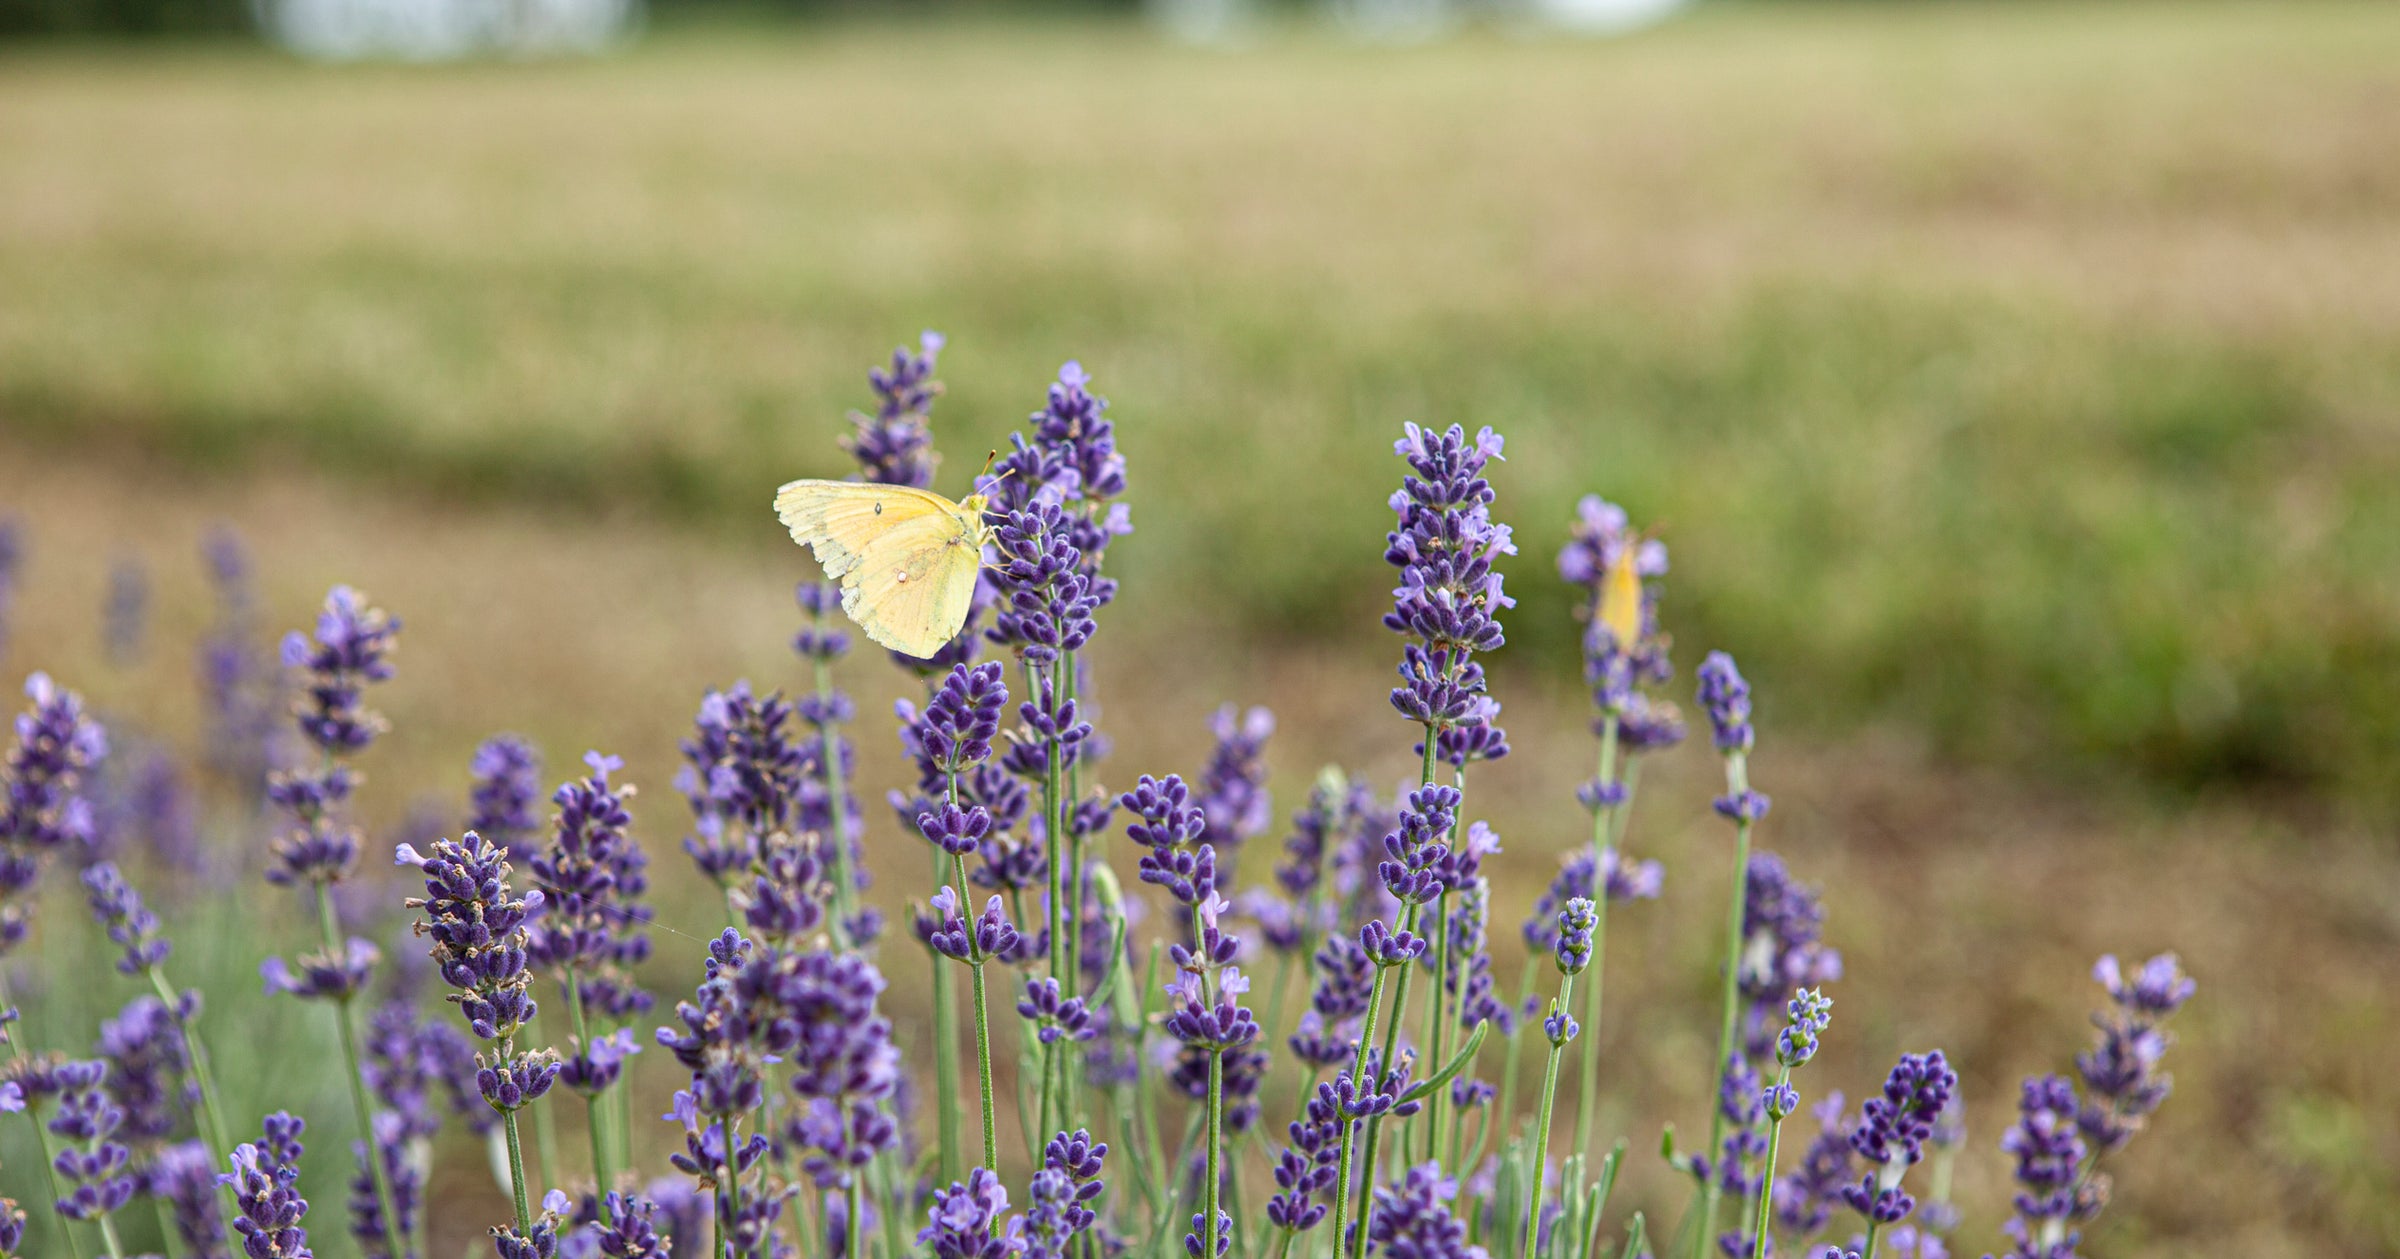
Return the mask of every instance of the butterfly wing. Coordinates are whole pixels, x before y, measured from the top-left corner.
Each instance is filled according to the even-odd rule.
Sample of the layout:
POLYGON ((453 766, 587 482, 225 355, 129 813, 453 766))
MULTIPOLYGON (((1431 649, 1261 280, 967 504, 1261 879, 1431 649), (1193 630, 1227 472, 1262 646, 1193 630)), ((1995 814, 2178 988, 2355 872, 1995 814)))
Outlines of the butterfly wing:
POLYGON ((844 610, 875 642, 908 655, 927 658, 953 638, 964 624, 981 561, 982 525, 975 516, 941 496, 908 487, 866 483, 803 480, 786 484, 777 493, 776 512, 796 541, 809 546, 829 577, 840 583, 844 610))
POLYGON ((1611 631, 1620 650, 1630 651, 1639 638, 1642 626, 1643 596, 1641 581, 1638 571, 1635 546, 1630 545, 1622 549, 1617 562, 1606 571, 1598 613, 1599 621, 1611 631))

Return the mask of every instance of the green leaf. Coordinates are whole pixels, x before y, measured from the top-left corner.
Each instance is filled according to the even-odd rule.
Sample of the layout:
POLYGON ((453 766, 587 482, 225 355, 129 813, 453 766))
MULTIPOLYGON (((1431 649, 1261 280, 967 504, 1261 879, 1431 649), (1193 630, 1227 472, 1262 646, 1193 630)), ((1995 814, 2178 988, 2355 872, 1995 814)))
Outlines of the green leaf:
POLYGON ((1488 1020, 1480 1020, 1458 1052, 1438 1072, 1413 1086, 1402 1095, 1399 1102, 1404 1103, 1422 1100, 1460 1074, 1476 1055, 1488 1031, 1488 1020))

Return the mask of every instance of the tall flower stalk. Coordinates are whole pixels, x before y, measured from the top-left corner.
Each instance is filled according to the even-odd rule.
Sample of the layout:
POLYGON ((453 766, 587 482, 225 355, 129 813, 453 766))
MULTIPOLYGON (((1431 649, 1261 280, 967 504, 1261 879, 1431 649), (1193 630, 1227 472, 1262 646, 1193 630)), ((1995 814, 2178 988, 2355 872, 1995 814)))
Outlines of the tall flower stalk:
MULTIPOLYGON (((1090 378, 1078 363, 1068 362, 1049 389, 1043 408, 1029 417, 1030 434, 1012 434, 1011 448, 978 486, 992 497, 985 521, 994 528, 993 578, 1004 598, 985 637, 1016 653, 1026 686, 1018 711, 1027 739, 1006 758, 1007 767, 1033 784, 1041 799, 1040 838, 1046 858, 1045 928, 1039 940, 1051 977, 1073 996, 1087 994, 1082 975, 1089 890, 1087 840, 1105 831, 1110 813, 1104 799, 1085 801, 1081 770, 1099 752, 1083 690, 1080 653, 1097 629, 1095 613, 1115 597, 1116 582, 1100 574, 1106 546, 1131 528, 1127 505, 1114 501, 1126 488, 1126 470, 1103 399, 1089 390, 1090 378)), ((1044 1109, 1079 1114, 1076 1073, 1064 1072, 1046 1086, 1044 1109)))
POLYGON ((526 924, 543 899, 538 892, 519 898, 507 883, 510 868, 503 851, 470 831, 459 840, 436 840, 429 855, 402 844, 396 857, 423 874, 425 896, 409 898, 407 907, 423 911, 415 931, 430 940, 433 961, 473 1035, 490 1047, 477 1055, 477 1088, 488 1105, 500 1115, 506 1135, 518 1241, 530 1239, 536 1228, 516 1113, 546 1094, 559 1077, 562 1063, 554 1050, 521 1048, 517 1038, 539 1010, 531 991, 526 924))
MULTIPOLYGON (((1727 912, 1719 1039, 1711 1076, 1729 1076, 1741 1065, 1735 1041, 1752 827, 1769 809, 1770 799, 1748 787, 1747 759, 1756 739, 1750 721, 1749 688, 1730 655, 1712 651, 1699 671, 1698 703, 1711 722, 1715 743, 1724 763, 1728 791, 1714 802, 1715 811, 1733 821, 1736 831, 1734 874, 1727 912)), ((1694 1242, 1693 1259, 1701 1259, 1717 1234, 1725 1169, 1709 1168, 1702 1178, 1701 1228, 1694 1242)), ((1722 1158, 1729 1108, 1720 1105, 1712 1114, 1708 1154, 1711 1159, 1722 1158)))
MULTIPOLYGON (((1483 472, 1501 453, 1503 440, 1487 427, 1472 439, 1456 424, 1440 434, 1409 424, 1394 451, 1409 463, 1409 473, 1390 501, 1399 519, 1387 539, 1385 560, 1400 570, 1400 585, 1383 623, 1407 638, 1399 671, 1403 682, 1388 697, 1397 713, 1421 727, 1422 772, 1395 829, 1386 835, 1377 877, 1401 908, 1391 929, 1370 920, 1377 939, 1360 941, 1379 968, 1352 1068, 1353 1080, 1367 1079, 1368 1047, 1389 974, 1397 970, 1379 1058, 1387 1070, 1393 1065, 1414 962, 1427 946, 1417 935, 1419 908, 1449 890, 1444 869, 1462 795, 1456 787, 1436 786, 1434 772, 1447 744, 1463 753, 1469 747, 1503 742, 1491 727, 1499 707, 1486 693, 1483 669, 1473 657, 1504 645, 1499 613, 1512 605, 1495 563, 1516 550, 1508 529, 1489 515, 1495 494, 1483 472)), ((1360 1247, 1365 1244, 1379 1115, 1367 1119, 1366 1170, 1358 1189, 1360 1247)), ((1343 1211, 1336 1205, 1336 1238, 1342 1237, 1343 1211)), ((1337 1188, 1337 1203, 1348 1198, 1347 1184, 1337 1188)))
MULTIPOLYGON (((327 596, 312 636, 295 631, 283 640, 282 663, 301 676, 295 719, 301 737, 318 753, 315 765, 272 772, 267 797, 288 816, 289 826, 277 841, 266 879, 275 885, 309 889, 317 912, 321 948, 301 958, 298 978, 281 959, 271 959, 265 971, 270 989, 331 1003, 345 1060, 360 1142, 374 1143, 374 1122, 360 1056, 357 1001, 379 956, 372 943, 343 935, 332 887, 354 871, 360 835, 341 815, 359 779, 347 761, 370 745, 388 724, 363 704, 365 687, 393 677, 392 655, 400 625, 349 587, 337 586, 327 596)), ((406 1253, 394 1196, 381 1160, 370 1159, 369 1167, 391 1254, 406 1253)))
POLYGON ((1790 1085, 1794 1070, 1810 1061, 1819 1047, 1819 1037, 1829 1023, 1832 1001, 1813 988, 1798 993, 1789 1002, 1789 1023, 1778 1039, 1775 1057, 1780 1070, 1775 1084, 1763 1092, 1761 1100, 1769 1125, 1768 1146, 1748 1252, 1752 1259, 1765 1259, 1768 1254, 1768 1232, 1783 1121, 1799 1108, 1799 1093, 1790 1085))
POLYGON ((116 965, 120 973, 147 981, 156 995, 159 1010, 171 1021, 198 1100, 200 1127, 213 1151, 232 1148, 208 1055, 195 1026, 202 999, 197 991, 178 992, 167 980, 163 968, 172 944, 162 933, 158 918, 112 862, 100 862, 81 875, 90 909, 110 938, 123 952, 116 965))
POLYGON ((1581 1050, 1575 1147, 1589 1148, 1598 1099, 1599 1031, 1603 1009, 1608 908, 1614 897, 1605 885, 1620 861, 1616 848, 1632 798, 1634 756, 1657 745, 1659 733, 1680 737, 1680 727, 1647 722, 1652 705, 1636 687, 1664 682, 1672 674, 1666 644, 1657 627, 1656 594, 1649 583, 1667 572, 1664 544, 1632 533, 1625 510, 1594 495, 1579 502, 1577 525, 1557 561, 1561 576, 1583 590, 1586 627, 1583 639, 1584 680, 1597 712, 1593 728, 1599 738, 1595 777, 1577 793, 1593 818, 1584 858, 1583 894, 1593 898, 1599 916, 1583 1023, 1591 1035, 1581 1050))
POLYGON ((1574 979, 1592 963, 1598 910, 1594 900, 1575 897, 1559 911, 1555 962, 1560 975, 1560 993, 1551 1001, 1543 1027, 1550 1046, 1539 1108, 1529 1198, 1524 1224, 1520 1259, 1531 1259, 1539 1235, 1546 1164, 1562 1054, 1579 1029, 1570 1011, 1574 979))
POLYGON ((920 758, 940 775, 945 785, 945 799, 916 819, 918 830, 948 860, 952 881, 938 890, 932 901, 933 916, 919 918, 918 936, 938 954, 969 967, 977 1058, 977 1080, 982 1128, 983 1168, 997 1167, 997 1128, 985 966, 995 955, 1012 955, 1018 947, 1018 932, 1002 910, 998 895, 990 897, 983 913, 971 923, 965 917, 969 884, 964 857, 977 851, 993 826, 990 811, 980 802, 961 803, 960 779, 989 759, 1008 695, 1001 666, 995 662, 973 667, 955 666, 912 729, 920 758))
POLYGON ((611 781, 623 761, 593 751, 585 756, 588 776, 562 784, 553 797, 557 812, 550 843, 530 860, 534 885, 541 895, 541 913, 529 924, 527 948, 531 965, 555 974, 565 995, 573 1029, 573 1052, 563 1063, 559 1079, 585 1099, 594 1178, 603 1199, 616 1188, 614 1154, 618 1116, 609 1102, 628 1058, 639 1049, 623 1024, 651 1009, 652 999, 631 979, 631 968, 647 959, 650 944, 640 928, 650 915, 639 899, 647 887, 646 858, 629 834, 632 818, 626 802, 635 794, 633 786, 611 781))

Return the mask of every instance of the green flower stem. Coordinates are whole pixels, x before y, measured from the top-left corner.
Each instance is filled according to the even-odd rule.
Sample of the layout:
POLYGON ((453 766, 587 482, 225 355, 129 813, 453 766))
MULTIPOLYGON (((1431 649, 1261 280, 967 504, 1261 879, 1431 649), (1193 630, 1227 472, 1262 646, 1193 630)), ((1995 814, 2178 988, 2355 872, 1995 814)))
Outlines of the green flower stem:
MULTIPOLYGON (((604 1101, 606 1089, 586 1096, 587 1118, 597 1199, 603 1223, 612 1226, 615 1222, 608 1204, 608 1194, 614 1183, 608 1151, 606 1108, 604 1101)), ((577 969, 569 965, 566 969, 565 984, 572 1025, 581 1052, 587 1056, 593 1050, 581 996, 577 969)), ((554 1170, 551 1174, 554 1180, 559 1176, 554 1170)))
MULTIPOLYGON (((36 1107, 29 1105, 25 1113, 33 1128, 37 1147, 54 1212, 56 1202, 63 1196, 54 1165, 46 1127, 36 1107)), ((11 1063, 20 1060, 24 1054, 18 1042, 23 1026, 17 1023, 18 1035, 7 1034, 8 1029, 0 1027, 0 1043, 5 1043, 11 1063)), ((59 1216, 60 1232, 66 1240, 71 1259, 81 1259, 80 1244, 70 1223, 59 1216)), ((8 989, 4 967, 0 969, 0 1010, 15 1008, 15 1003, 8 989)))
POLYGON ((97 1224, 103 1240, 106 1251, 113 1259, 124 1259, 124 1251, 112 1218, 109 1214, 103 1213, 97 1217, 97 1224))
MULTIPOLYGON (((848 925, 855 912, 855 882, 849 871, 850 853, 846 835, 847 819, 840 772, 839 741, 830 719, 819 728, 821 758, 830 822, 829 833, 825 838, 835 910, 831 934, 838 950, 852 948, 848 925)), ((821 657, 814 660, 814 684, 823 712, 830 714, 833 689, 829 661, 821 657)), ((824 617, 820 614, 814 619, 821 630, 824 617)))
MULTIPOLYGON (((1520 1058, 1521 1030, 1509 1035, 1498 1110, 1494 1112, 1499 1126, 1499 1135, 1504 1149, 1514 1133, 1514 1103, 1520 1058)), ((1517 1008, 1522 1008, 1531 996, 1539 957, 1529 953, 1524 962, 1518 992, 1517 1008)))
MULTIPOLYGON (((1338 1148, 1338 1167, 1334 1198, 1334 1229, 1332 1235, 1337 1253, 1342 1250, 1348 1212, 1353 1135, 1359 1125, 1354 1121, 1344 1121, 1338 1148)), ((1379 967, 1370 990, 1370 1002, 1364 1017, 1352 1080, 1362 1091, 1368 1051, 1367 1034, 1376 1021, 1389 969, 1379 967)))
POLYGON ((732 1117, 728 1114, 719 1117, 720 1134, 724 1149, 725 1178, 718 1238, 714 1255, 721 1256, 727 1254, 726 1235, 736 1226, 741 1208, 739 1153, 735 1144, 732 1117))
POLYGON ((1873 1259, 1877 1252, 1881 1226, 1880 1222, 1870 1219, 1864 1245, 1861 1253, 1862 1259, 1873 1259))
POLYGON ((512 1191, 520 1235, 529 1236, 533 1227, 528 1206, 526 1178, 520 1131, 514 1111, 502 1113, 510 1165, 512 1191))
MULTIPOLYGON (((194 1028, 180 1016, 180 1004, 159 966, 149 966, 143 970, 164 1007, 173 1015, 199 1095, 201 1123, 211 1147, 212 1156, 225 1156, 232 1149, 205 1048, 194 1028)), ((238 1213, 238 1202, 230 1185, 219 1184, 216 1191, 226 1220, 231 1221, 238 1213)))
MULTIPOLYGON (((555 1117, 547 1107, 536 1108, 533 1116, 536 1141, 536 1150, 544 1178, 557 1179, 565 1166, 560 1154, 555 1117)), ((547 1041, 541 1030, 539 1010, 526 1024, 536 1042, 547 1041)))
POLYGON ((1207 1110, 1207 1137, 1204 1205, 1205 1243, 1202 1253, 1203 1259, 1216 1259, 1221 1236, 1220 1206, 1223 1103, 1223 1050, 1211 1050, 1207 1110))
POLYGON ((950 975, 944 957, 927 951, 933 972, 932 988, 937 1104, 940 1138, 938 1173, 940 1184, 953 1183, 960 1179, 957 1162, 962 1145, 959 1099, 960 1094, 958 1030, 950 975))
MULTIPOLYGON (((346 1080, 352 1098, 360 1140, 371 1153, 366 1161, 384 1224, 386 1244, 395 1255, 404 1253, 405 1238, 401 1230, 383 1158, 376 1156, 371 1106, 368 1097, 358 1045, 359 1037, 353 997, 345 996, 334 1002, 335 1019, 346 1066, 346 1080)), ((318 881, 314 886, 321 935, 329 960, 342 959, 344 946, 328 883, 318 881)), ((524 1205, 521 1185, 519 1195, 520 1214, 524 1205)), ((511 1140, 516 1139, 512 1118, 511 1140)))
MULTIPOLYGON (((1609 805, 1595 810, 1589 849, 1593 872, 1592 896, 1598 917, 1593 934, 1592 978, 1586 999, 1583 1032, 1585 1041, 1580 1051, 1580 1080, 1574 1149, 1588 1149, 1595 1120, 1608 899, 1603 858, 1609 847, 1615 805, 1609 805)), ((1620 719, 1611 712, 1604 717, 1597 777, 1604 792, 1616 783, 1620 719)))
MULTIPOLYGON (((1392 1070, 1399 1027, 1404 1016, 1414 964, 1403 964, 1399 974, 1381 1048, 1380 1070, 1392 1070)), ((1374 1173, 1376 1150, 1383 1116, 1369 1118, 1365 1165, 1357 1214, 1358 1250, 1363 1259, 1373 1201, 1367 1190, 1374 1173)), ((1423 727, 1423 753, 1420 788, 1435 784, 1438 730, 1430 725, 1423 727)), ((1419 924, 1419 906, 1413 903, 1403 908, 1401 931, 1414 932, 1419 924)), ((1360 1074, 1364 1075, 1365 1039, 1373 1032, 1374 1012, 1371 1005, 1368 1019, 1361 1026, 1360 1074)), ((1463 769, 1459 778, 1463 811, 1463 769)), ((1440 931, 1447 934, 1446 924, 1440 931)))
MULTIPOLYGON (((1733 1054, 1747 871, 1751 839, 1751 823, 1737 819, 1734 874, 1728 908, 1725 941, 1725 968, 1722 987, 1720 1034, 1717 1053, 1711 1065, 1711 1087, 1705 1095, 1714 1096, 1714 1083, 1733 1054)), ((1693 1259, 1703 1259, 1716 1230, 1723 1187, 1713 1174, 1704 1180, 1701 1217, 1704 1227, 1694 1246, 1693 1259)), ((1728 794, 1738 799, 1747 789, 1745 756, 1737 750, 1726 755, 1728 794)), ((1722 1109, 1713 1107, 1707 1156, 1713 1161, 1719 1156, 1724 1136, 1725 1120, 1722 1109)))
POLYGON ((848 1259, 863 1259, 865 1252, 863 1217, 862 1177, 854 1171, 849 1177, 846 1192, 846 1219, 845 1236, 848 1259))
MULTIPOLYGON (((1770 1115, 1770 1140, 1758 1201, 1754 1227, 1752 1256, 1764 1255, 1776 1165, 1779 1157, 1780 1136, 1784 1118, 1770 1115)), ((1788 1064, 1780 1069, 1777 1085, 1778 1090, 1788 1085, 1793 1070, 1788 1064)))
MULTIPOLYGON (((985 959, 974 936, 974 919, 966 917, 976 1041, 984 1168, 997 1169, 996 1113, 986 987, 983 964, 985 959)), ((968 886, 962 857, 952 854, 952 862, 956 885, 960 888, 962 917, 970 912, 971 907, 966 905, 964 889, 968 886)))
MULTIPOLYGON (((1434 901, 1434 966, 1428 1004, 1426 1041, 1430 1048, 1430 1061, 1437 1065, 1447 1062, 1444 1005, 1448 985, 1449 935, 1447 908, 1448 894, 1446 889, 1434 901)), ((1425 1122, 1420 1125, 1425 1131, 1425 1159, 1433 1158, 1442 1128, 1446 1090, 1439 1090, 1427 1100, 1425 1122)), ((1403 1138, 1403 1157, 1406 1158, 1408 1141, 1403 1138)))
MULTIPOLYGON (((1563 1055, 1563 1042, 1552 1042, 1547 1058, 1541 1103, 1537 1112, 1537 1135, 1532 1151, 1528 1208, 1523 1225, 1523 1240, 1520 1253, 1521 1259, 1531 1259, 1539 1231, 1544 1182, 1543 1169, 1546 1160, 1561 1059, 1563 1055)), ((1563 1014, 1569 1007, 1574 976, 1562 974, 1560 992, 1555 1009, 1563 1014)))

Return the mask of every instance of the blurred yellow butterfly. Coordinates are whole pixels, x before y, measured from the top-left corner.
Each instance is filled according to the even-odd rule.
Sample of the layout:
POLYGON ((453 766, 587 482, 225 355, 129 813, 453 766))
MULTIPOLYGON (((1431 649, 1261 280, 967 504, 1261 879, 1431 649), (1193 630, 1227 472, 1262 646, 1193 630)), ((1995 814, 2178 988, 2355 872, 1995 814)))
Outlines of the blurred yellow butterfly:
POLYGON ((1597 620, 1613 634, 1619 650, 1629 652, 1639 640, 1643 622, 1643 593, 1638 558, 1642 540, 1637 536, 1629 538, 1620 550, 1618 561, 1606 570, 1597 609, 1597 620))
POLYGON ((843 611, 874 641, 911 657, 930 658, 965 626, 990 530, 983 522, 986 496, 975 493, 956 503, 932 492, 903 486, 845 481, 797 480, 781 486, 775 498, 776 513, 796 541, 809 547, 829 577, 840 584, 843 611))
POLYGON ((1618 651, 1629 652, 1642 638, 1642 573, 1634 556, 1642 546, 1638 540, 1627 545, 1601 582, 1601 624, 1618 637, 1618 651))

